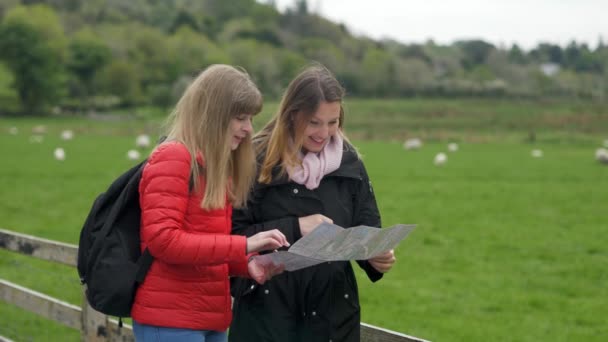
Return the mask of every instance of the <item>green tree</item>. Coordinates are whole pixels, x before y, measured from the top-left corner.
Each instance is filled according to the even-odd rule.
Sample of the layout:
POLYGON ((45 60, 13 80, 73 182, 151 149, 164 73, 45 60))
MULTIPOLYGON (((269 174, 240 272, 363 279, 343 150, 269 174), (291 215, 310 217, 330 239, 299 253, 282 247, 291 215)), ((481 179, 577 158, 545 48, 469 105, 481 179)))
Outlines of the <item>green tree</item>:
POLYGON ((468 70, 475 68, 477 65, 485 63, 487 56, 495 49, 494 45, 493 45, 482 40, 468 40, 464 41, 460 41, 455 43, 456 46, 461 49, 464 54, 464 58, 462 61, 463 67, 468 70))
POLYGON ((206 37, 206 36, 194 31, 188 27, 182 27, 171 36, 168 41, 169 53, 169 57, 175 65, 177 77, 176 80, 185 75, 192 75, 202 70, 207 66, 211 64, 224 63, 230 63, 230 59, 227 53, 206 37))
POLYGON ((385 96, 388 92, 392 91, 391 87, 393 77, 394 66, 392 62, 392 56, 386 51, 379 49, 369 49, 366 53, 361 63, 358 75, 358 79, 361 89, 366 95, 379 96, 385 96))
POLYGON ((558 45, 546 43, 541 43, 535 48, 530 51, 529 56, 534 60, 538 62, 549 62, 559 64, 563 64, 564 60, 563 52, 560 46, 558 45))
POLYGON ((534 93, 530 90, 535 86, 528 71, 528 67, 517 63, 516 60, 512 60, 511 50, 498 50, 491 52, 486 61, 487 66, 498 79, 503 81, 508 92, 515 95, 524 95, 534 93))
POLYGON ((137 74, 137 79, 140 84, 140 88, 144 94, 140 99, 149 104, 152 100, 152 96, 159 97, 159 90, 164 85, 172 84, 180 75, 179 65, 177 60, 172 58, 173 51, 170 50, 169 37, 161 31, 155 28, 137 23, 130 24, 121 26, 121 31, 128 34, 117 38, 121 40, 119 44, 114 43, 113 49, 117 48, 120 54, 125 54, 127 63, 134 68, 137 74))
POLYGON ((7 66, 0 62, 0 114, 3 114, 3 112, 15 112, 18 108, 19 103, 19 99, 15 89, 13 89, 12 85, 14 81, 14 76, 7 66))
POLYGON ((508 53, 508 57, 510 62, 517 64, 523 65, 527 62, 527 58, 525 53, 517 44, 513 44, 511 48, 508 53))
POLYGON ((277 49, 276 52, 279 65, 279 69, 278 82, 275 82, 282 88, 286 87, 290 80, 298 74, 307 62, 307 60, 299 54, 289 50, 285 49, 277 49))
POLYGON ((298 12, 287 11, 287 13, 283 15, 280 21, 281 28, 285 31, 293 33, 300 38, 307 38, 314 37, 328 40, 335 44, 339 44, 343 39, 349 36, 348 32, 345 26, 336 24, 318 15, 306 14, 298 12))
POLYGON ((401 46, 396 49, 396 53, 404 59, 415 59, 420 60, 430 65, 432 61, 431 57, 428 55, 424 45, 417 44, 413 44, 408 46, 404 46, 400 44, 401 46))
POLYGON ((395 66, 394 80, 395 84, 395 88, 393 94, 407 94, 412 95, 419 94, 426 91, 432 85, 433 79, 433 73, 427 63, 417 58, 408 58, 406 59, 396 58, 394 62, 395 66))
POLYGON ((233 0, 229 1, 221 0, 204 0, 204 6, 207 10, 209 14, 214 17, 220 22, 224 22, 235 18, 248 16, 251 12, 253 8, 256 4, 254 0, 233 0))
POLYGON ((450 46, 443 46, 437 45, 432 41, 428 41, 425 45, 424 50, 426 55, 430 57, 434 75, 434 78, 438 79, 442 79, 458 77, 464 75, 463 67, 460 61, 464 58, 461 49, 456 49, 450 46))
POLYGON ((93 81, 95 76, 111 59, 111 51, 105 44, 89 30, 84 30, 75 34, 69 45, 69 56, 67 64, 68 69, 73 73, 77 80, 78 88, 84 90, 80 93, 84 97, 94 94, 93 81))
POLYGON ((5 13, 10 9, 21 4, 21 0, 3 0, 1 1, 0 2, 0 17, 4 16, 5 13))
POLYGON ((280 67, 275 48, 267 44, 261 44, 254 40, 239 40, 228 43, 225 47, 233 64, 244 68, 252 77, 256 83, 261 89, 264 94, 275 94, 280 92, 280 83, 277 81, 280 77, 280 67))
POLYGON ((300 41, 298 45, 299 46, 299 50, 307 59, 317 61, 321 63, 331 70, 334 73, 339 74, 343 72, 344 65, 346 64, 346 57, 342 51, 329 41, 321 38, 305 38, 300 41))
POLYGON ((90 24, 97 24, 101 22, 117 23, 136 22, 146 22, 146 21, 150 15, 150 7, 147 0, 131 0, 127 1, 119 0, 87 0, 82 2, 79 10, 86 19, 86 22, 90 24))
POLYGON ((15 76, 14 85, 19 97, 23 112, 30 114, 42 114, 51 106, 55 105, 60 101, 64 87, 64 79, 63 62, 65 54, 65 38, 57 16, 51 8, 43 5, 37 5, 29 7, 19 6, 12 9, 6 14, 0 26, 0 57, 11 70, 15 76))
POLYGON ((139 77, 135 67, 125 61, 114 60, 103 69, 98 79, 100 91, 106 95, 113 95, 119 98, 122 105, 129 106, 137 104, 141 101, 142 94, 141 90, 139 77))
POLYGON ((175 33, 179 29, 184 26, 189 28, 195 31, 199 31, 199 25, 197 20, 195 16, 191 13, 183 9, 178 12, 169 29, 169 33, 175 33))

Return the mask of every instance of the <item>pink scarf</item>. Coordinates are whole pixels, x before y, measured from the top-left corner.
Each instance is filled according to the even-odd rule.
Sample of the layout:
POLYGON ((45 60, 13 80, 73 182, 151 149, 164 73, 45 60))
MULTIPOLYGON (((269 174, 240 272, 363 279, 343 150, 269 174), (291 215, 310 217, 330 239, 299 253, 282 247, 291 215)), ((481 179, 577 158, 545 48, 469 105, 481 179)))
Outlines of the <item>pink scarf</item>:
POLYGON ((305 156, 300 152, 301 165, 291 168, 287 168, 290 179, 299 184, 305 185, 310 190, 316 189, 324 176, 338 169, 341 162, 343 146, 343 140, 339 134, 335 134, 320 153, 316 153, 308 152, 305 156))

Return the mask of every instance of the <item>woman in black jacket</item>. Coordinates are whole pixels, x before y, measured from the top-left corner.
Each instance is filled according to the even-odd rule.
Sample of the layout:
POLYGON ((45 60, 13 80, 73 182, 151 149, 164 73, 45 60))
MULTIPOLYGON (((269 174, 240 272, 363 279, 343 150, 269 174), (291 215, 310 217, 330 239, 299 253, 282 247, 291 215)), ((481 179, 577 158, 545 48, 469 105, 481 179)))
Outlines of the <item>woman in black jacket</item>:
MULTIPOLYGON (((258 178, 246 208, 233 211, 233 233, 250 236, 262 231, 278 228, 292 244, 324 221, 347 227, 362 225, 381 227, 381 221, 371 183, 359 155, 343 133, 344 113, 342 106, 344 90, 332 74, 324 67, 316 65, 307 68, 290 83, 284 94, 277 114, 254 138, 260 164, 258 178)), ((232 279, 233 319, 229 332, 229 341, 360 341, 360 310, 356 280, 350 262, 328 262, 293 272, 286 272, 261 285, 246 279, 232 279)), ((393 250, 371 259, 357 261, 373 282, 379 280, 392 266, 395 261, 393 250)))

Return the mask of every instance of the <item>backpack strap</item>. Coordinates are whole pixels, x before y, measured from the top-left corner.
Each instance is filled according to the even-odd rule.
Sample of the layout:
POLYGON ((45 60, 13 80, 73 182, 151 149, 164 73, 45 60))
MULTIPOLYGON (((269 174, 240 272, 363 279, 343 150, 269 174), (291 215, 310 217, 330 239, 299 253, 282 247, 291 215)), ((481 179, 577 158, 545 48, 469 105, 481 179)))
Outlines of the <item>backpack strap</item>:
MULTIPOLYGON (((137 185, 138 185, 144 168, 148 160, 146 159, 132 169, 137 168, 136 172, 130 178, 113 205, 109 214, 104 224, 100 230, 100 237, 106 237, 122 208, 121 206, 128 196, 130 191, 137 191, 137 185), (131 190, 134 186, 135 190, 131 190)), ((99 239, 100 242, 102 239, 99 239)))
MULTIPOLYGON (((141 284, 144 280, 146 275, 149 270, 154 259, 150 252, 148 248, 145 248, 141 255, 138 259, 136 264, 137 268, 135 279, 136 283, 141 284)), ((139 168, 137 172, 137 179, 141 178, 141 174, 146 164, 147 160, 146 160, 141 163, 139 168)), ((191 174, 189 181, 189 191, 191 192, 194 188, 194 179, 191 174)), ((161 137, 159 144, 163 142, 167 137, 161 137)), ((132 179, 128 182, 131 183, 132 179)), ((123 196, 123 194, 120 195, 123 196)))

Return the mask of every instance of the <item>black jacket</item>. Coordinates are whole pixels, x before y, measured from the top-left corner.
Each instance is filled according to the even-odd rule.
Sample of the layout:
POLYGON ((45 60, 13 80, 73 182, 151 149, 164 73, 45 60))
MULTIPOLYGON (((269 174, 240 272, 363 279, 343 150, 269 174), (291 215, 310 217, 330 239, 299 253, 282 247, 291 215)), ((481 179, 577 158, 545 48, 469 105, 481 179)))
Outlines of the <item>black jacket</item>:
MULTIPOLYGON (((231 292, 234 298, 232 324, 229 331, 229 341, 360 341, 360 310, 356 280, 350 262, 329 262, 292 272, 285 272, 275 277, 261 286, 249 279, 237 278, 232 279, 231 292)), ((291 181, 286 177, 274 177, 271 184, 256 184, 248 202, 247 209, 233 210, 233 233, 250 236, 262 231, 278 228, 283 232, 291 244, 297 241, 301 236, 298 218, 319 213, 331 218, 335 224, 346 228, 361 225, 381 227, 381 221, 372 187, 363 163, 346 143, 339 169, 325 176, 317 189, 309 190, 304 186, 291 181)), ((366 261, 357 261, 374 283, 383 276, 366 261)))

